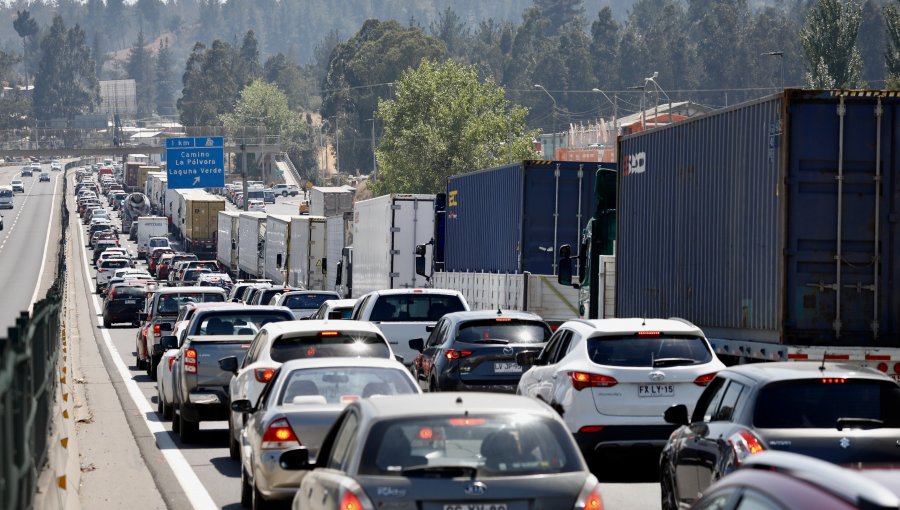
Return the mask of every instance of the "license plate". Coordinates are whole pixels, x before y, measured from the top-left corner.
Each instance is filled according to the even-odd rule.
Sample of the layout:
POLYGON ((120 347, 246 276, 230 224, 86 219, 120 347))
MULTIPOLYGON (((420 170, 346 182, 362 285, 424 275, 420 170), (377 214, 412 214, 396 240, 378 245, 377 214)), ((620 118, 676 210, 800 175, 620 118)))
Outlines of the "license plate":
POLYGON ((507 504, 503 503, 462 503, 460 504, 446 504, 443 506, 443 510, 507 510, 507 504))
POLYGON ((495 373, 522 373, 522 366, 514 362, 494 362, 494 369, 495 373))
POLYGON ((674 396, 674 385, 639 385, 639 397, 670 397, 674 396))
POLYGON ((136 300, 126 300, 125 299, 124 304, 136 304, 136 300))

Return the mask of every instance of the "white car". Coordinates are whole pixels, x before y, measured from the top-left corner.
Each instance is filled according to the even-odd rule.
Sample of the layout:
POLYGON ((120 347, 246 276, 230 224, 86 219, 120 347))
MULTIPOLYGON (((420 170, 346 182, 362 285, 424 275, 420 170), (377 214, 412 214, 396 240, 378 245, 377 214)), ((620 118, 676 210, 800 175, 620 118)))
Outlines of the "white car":
POLYGON ((310 318, 315 320, 338 319, 349 319, 357 299, 332 299, 324 302, 319 308, 310 318))
POLYGON ((11 186, 13 191, 16 192, 24 193, 25 191, 24 185, 22 180, 20 179, 13 179, 11 182, 11 186))
POLYGON ((62 170, 62 166, 60 162, 56 161, 50 164, 51 171, 60 171, 62 170))
MULTIPOLYGON (((394 354, 387 340, 379 329, 371 323, 360 321, 309 321, 288 321, 267 323, 255 336, 242 362, 236 358, 230 358, 234 374, 229 385, 230 402, 243 399, 256 403, 265 386, 284 362, 296 359, 344 357, 367 357, 393 359, 394 354)), ((238 460, 241 429, 243 425, 242 414, 230 410, 229 429, 229 446, 231 457, 238 460)), ((220 366, 225 370, 228 357, 220 360, 220 366)))
POLYGON ((516 361, 532 367, 520 378, 517 393, 544 401, 560 413, 588 460, 594 459, 603 448, 636 445, 663 446, 675 427, 666 423, 662 414, 673 404, 687 404, 690 413, 703 390, 716 373, 726 367, 716 357, 702 331, 694 325, 679 319, 628 319, 576 320, 565 322, 548 341, 541 352, 521 352, 516 361))
POLYGON ((115 270, 130 267, 130 260, 123 258, 111 258, 103 260, 98 260, 95 292, 99 294, 107 285, 113 275, 115 270))
POLYGON ((265 204, 263 200, 253 199, 248 200, 248 212, 265 212, 266 208, 265 204))
MULTIPOLYGON (((280 293, 273 296, 268 304, 275 306, 285 306, 291 309, 296 319, 300 320, 311 318, 317 311, 324 301, 340 299, 340 297, 336 292, 327 291, 298 290, 294 291, 280 293)), ((341 318, 349 318, 349 313, 347 316, 341 318)), ((322 318, 327 320, 327 316, 322 318)))
POLYGON ((298 195, 300 191, 298 187, 294 185, 282 183, 273 185, 273 191, 275 194, 279 194, 285 197, 289 195, 294 196, 298 195))

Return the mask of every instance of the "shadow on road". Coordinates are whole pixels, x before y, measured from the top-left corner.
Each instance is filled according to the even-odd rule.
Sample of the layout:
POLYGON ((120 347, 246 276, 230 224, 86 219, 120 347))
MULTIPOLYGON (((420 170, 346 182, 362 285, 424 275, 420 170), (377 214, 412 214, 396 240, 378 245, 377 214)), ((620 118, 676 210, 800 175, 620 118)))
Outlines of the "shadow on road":
MULTIPOLYGON (((170 430, 153 433, 158 439, 160 435, 167 434, 173 442, 176 448, 183 450, 208 449, 213 448, 223 448, 227 447, 228 429, 200 429, 196 443, 187 444, 182 443, 178 435, 170 430)), ((162 444, 157 439, 157 445, 162 444)))
POLYGON ((225 457, 215 457, 210 460, 211 464, 223 475, 232 478, 240 478, 240 462, 227 456, 225 457))

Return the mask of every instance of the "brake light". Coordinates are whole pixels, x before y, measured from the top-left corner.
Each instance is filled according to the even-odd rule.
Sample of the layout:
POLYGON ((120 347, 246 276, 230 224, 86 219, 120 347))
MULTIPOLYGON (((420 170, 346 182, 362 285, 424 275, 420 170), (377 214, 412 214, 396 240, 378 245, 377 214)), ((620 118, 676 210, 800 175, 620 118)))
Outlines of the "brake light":
POLYGON ((822 378, 821 381, 824 384, 842 384, 846 382, 846 378, 822 378))
POLYGON ((615 378, 608 376, 574 371, 568 373, 572 383, 573 388, 579 391, 585 388, 592 387, 599 387, 606 388, 615 386, 618 382, 615 378))
POLYGON ((197 351, 193 349, 186 349, 184 359, 185 371, 186 373, 197 374, 197 351))
POLYGON ((498 322, 510 322, 513 320, 510 318, 496 318, 495 321, 498 322))
POLYGON ((594 425, 596 426, 584 426, 579 429, 579 433, 594 433, 599 432, 603 430, 604 426, 598 426, 594 425))
POLYGON ((481 418, 449 418, 448 423, 452 426, 460 427, 473 426, 479 426, 485 424, 485 419, 481 418))
POLYGON ((710 373, 698 376, 694 381, 694 385, 695 384, 699 386, 704 386, 708 385, 711 380, 717 375, 717 372, 710 373))
POLYGON ((320 331, 320 336, 338 336, 339 334, 339 332, 335 331, 322 331, 321 333, 320 331))
POLYGON ((283 449, 292 447, 300 444, 289 423, 285 418, 279 418, 270 424, 264 434, 261 446, 262 450, 271 449, 283 449))
POLYGON ((586 510, 602 510, 603 506, 602 499, 599 491, 595 490, 590 493, 590 494, 583 508, 586 510))
POLYGON ((346 491, 343 495, 340 502, 340 510, 362 510, 362 505, 357 497, 351 491, 346 491))
POLYGON ((731 446, 734 454, 736 466, 740 466, 747 457, 754 454, 762 452, 764 448, 757 438, 748 431, 742 430, 732 435, 728 438, 728 442, 731 446))
POLYGON ((638 331, 640 332, 636 332, 637 336, 659 336, 662 334, 658 331, 638 331))
POLYGON ((594 477, 590 477, 585 483, 574 506, 574 510, 602 510, 603 508, 602 498, 599 485, 597 481, 594 477))
POLYGON ((109 298, 112 299, 114 298, 115 294, 115 288, 112 288, 109 294, 109 298))
POLYGON ((445 353, 445 357, 449 360, 458 359, 472 355, 472 351, 462 350, 448 349, 445 353))
POLYGON ((153 327, 153 334, 156 336, 160 336, 161 334, 161 327, 159 324, 155 324, 153 327))
POLYGON ((275 370, 271 368, 258 368, 260 369, 255 369, 254 374, 257 381, 261 383, 266 383, 270 381, 275 374, 275 370))

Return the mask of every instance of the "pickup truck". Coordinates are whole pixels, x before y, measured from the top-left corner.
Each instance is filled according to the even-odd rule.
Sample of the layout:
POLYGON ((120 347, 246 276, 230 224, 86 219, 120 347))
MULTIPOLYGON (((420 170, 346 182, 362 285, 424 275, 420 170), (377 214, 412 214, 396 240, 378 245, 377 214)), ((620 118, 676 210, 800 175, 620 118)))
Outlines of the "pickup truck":
POLYGON ((173 430, 178 433, 182 443, 196 442, 201 421, 226 420, 230 414, 228 387, 233 373, 221 369, 217 360, 233 356, 242 361, 254 337, 261 328, 267 323, 293 320, 293 315, 289 308, 265 306, 246 306, 231 304, 196 310, 185 331, 184 337, 172 367, 172 376, 174 399, 173 430))
POLYGON ((447 313, 471 310, 461 292, 439 289, 392 289, 371 292, 360 297, 353 309, 351 320, 369 321, 378 327, 388 340, 393 352, 401 357, 404 364, 410 366, 418 352, 409 347, 409 339, 426 338, 437 321, 447 313))
POLYGON ((160 343, 161 339, 164 335, 171 335, 181 306, 189 302, 224 302, 227 297, 223 289, 209 287, 200 288, 192 287, 169 287, 157 289, 147 300, 145 312, 139 313, 139 318, 143 323, 136 336, 136 361, 135 365, 138 369, 145 368, 152 379, 156 379, 156 369, 164 351, 160 343))

